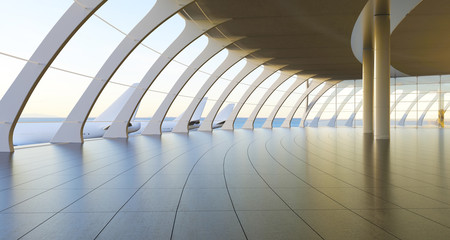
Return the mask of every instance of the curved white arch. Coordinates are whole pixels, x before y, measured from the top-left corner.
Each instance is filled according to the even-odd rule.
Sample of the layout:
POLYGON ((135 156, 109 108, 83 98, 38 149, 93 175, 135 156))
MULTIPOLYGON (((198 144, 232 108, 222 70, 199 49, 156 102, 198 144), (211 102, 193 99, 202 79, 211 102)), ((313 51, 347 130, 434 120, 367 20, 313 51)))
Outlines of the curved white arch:
POLYGON ((418 103, 422 97, 423 98, 426 94, 427 93, 418 93, 414 101, 412 101, 402 117, 398 123, 398 125, 403 126, 405 125, 405 122, 407 117, 414 106, 414 105, 418 104, 418 103))
POLYGON ((237 75, 233 79, 222 93, 219 98, 214 105, 201 125, 198 130, 201 131, 212 131, 212 125, 215 118, 220 108, 226 99, 229 95, 240 82, 248 75, 253 71, 266 62, 270 60, 270 57, 265 59, 248 59, 245 65, 237 75))
POLYGON ((422 126, 423 124, 424 119, 427 113, 434 103, 438 100, 439 96, 437 93, 436 96, 432 99, 424 110, 420 117, 419 118, 417 124, 418 126, 422 126))
POLYGON ((104 88, 117 70, 125 60, 138 45, 152 32, 166 20, 175 14, 193 0, 158 0, 152 8, 147 14, 131 31, 120 43, 106 61, 86 90, 61 126, 51 141, 53 143, 69 142, 76 143, 83 143, 82 131, 86 121, 93 107, 104 88))
POLYGON ((241 109, 250 95, 254 92, 257 87, 269 77, 277 71, 282 68, 286 66, 284 65, 275 66, 277 65, 271 65, 273 66, 264 66, 264 70, 250 86, 246 91, 244 94, 236 104, 232 112, 222 127, 222 129, 229 130, 233 130, 234 128, 234 124, 235 120, 241 109))
POLYGON ((274 91, 282 84, 288 79, 300 71, 282 71, 280 75, 276 81, 269 87, 254 109, 247 120, 244 124, 242 128, 245 129, 253 129, 254 123, 255 120, 257 116, 264 104, 274 91))
POLYGON ((160 56, 147 72, 130 98, 125 104, 114 121, 104 135, 105 138, 128 138, 128 124, 131 119, 134 112, 148 90, 154 81, 168 64, 187 46, 207 31, 217 25, 208 21, 196 21, 196 22, 187 20, 185 28, 177 38, 160 56))
POLYGON ((310 84, 308 88, 306 90, 301 96, 292 108, 290 112, 283 122, 281 126, 283 128, 290 128, 291 120, 292 122, 293 117, 303 101, 307 98, 309 94, 326 80, 327 79, 313 79, 310 84))
POLYGON ((53 27, 38 47, 3 97, 0 102, 0 152, 13 152, 14 150, 12 141, 14 129, 21 114, 29 98, 42 77, 60 52, 71 38, 94 13, 99 8, 107 1, 105 0, 78 0, 72 4, 69 8, 53 27))
POLYGON ((167 95, 155 113, 150 120, 147 126, 141 134, 144 135, 157 135, 161 134, 161 126, 164 119, 172 104, 179 93, 192 76, 210 59, 220 51, 225 48, 233 42, 240 38, 237 38, 232 40, 228 39, 221 39, 209 38, 208 44, 204 50, 200 54, 183 73, 176 82, 167 95))
POLYGON ((257 50, 228 50, 229 52, 226 59, 223 62, 211 75, 203 85, 189 105, 178 122, 173 129, 172 132, 179 133, 187 133, 189 129, 188 130, 188 125, 197 107, 205 95, 208 91, 213 85, 226 71, 243 58, 251 53, 257 50))
POLYGON ((356 115, 362 106, 363 102, 363 100, 361 100, 355 108, 353 113, 350 116, 345 125, 345 126, 349 127, 353 127, 353 123, 356 116, 356 115))
MULTIPOLYGON (((354 96, 355 90, 355 88, 352 89, 352 90, 346 97, 339 105, 339 106, 336 111, 336 112, 330 120, 327 126, 332 127, 336 127, 336 122, 339 115, 343 109, 350 99, 354 96)), ((319 114, 315 117, 319 119, 316 121, 319 121, 321 117, 323 111, 319 114)))
POLYGON ((316 75, 308 75, 298 74, 296 80, 288 89, 283 95, 280 99, 267 118, 262 127, 263 128, 272 128, 273 121, 279 110, 287 99, 299 86, 307 81, 307 80, 316 75))
POLYGON ((306 118, 307 118, 310 112, 319 99, 321 98, 323 94, 338 83, 342 81, 338 80, 336 81, 326 81, 324 86, 318 93, 310 103, 307 107, 307 108, 301 120, 300 126, 303 127, 305 127, 306 118))

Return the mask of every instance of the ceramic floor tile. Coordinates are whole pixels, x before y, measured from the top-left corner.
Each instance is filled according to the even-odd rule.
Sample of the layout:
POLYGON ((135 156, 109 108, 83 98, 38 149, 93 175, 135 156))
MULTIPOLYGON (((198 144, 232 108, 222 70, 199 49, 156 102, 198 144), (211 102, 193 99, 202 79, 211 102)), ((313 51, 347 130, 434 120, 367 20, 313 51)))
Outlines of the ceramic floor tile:
POLYGON ((213 239, 219 239, 228 240, 237 239, 235 240, 245 239, 245 236, 240 226, 234 211, 221 211, 219 212, 211 211, 205 212, 178 212, 173 235, 173 239, 199 240, 202 239, 208 240, 213 239))
POLYGON ((120 240, 125 239, 170 239, 170 238, 175 212, 119 212, 105 228, 98 237, 98 239, 103 239, 107 240, 114 239, 120 240))
POLYGON ((233 210, 229 196, 226 189, 222 188, 217 189, 215 188, 206 189, 204 188, 196 188, 194 189, 185 189, 182 197, 178 211, 216 211, 233 210))
POLYGON ((59 213, 23 237, 23 239, 75 239, 94 239, 96 236, 106 224, 113 215, 113 213, 59 213))
POLYGON ((244 229, 249 239, 262 239, 273 240, 278 239, 282 240, 289 239, 321 239, 321 237, 303 221, 291 211, 238 211, 238 215, 242 223, 244 229))
POLYGON ((181 192, 181 189, 141 189, 122 209, 124 211, 176 211, 180 196, 181 192))
POLYGON ((230 190, 230 194, 234 204, 236 210, 283 210, 289 208, 283 202, 272 190, 264 188, 235 188, 230 190))
POLYGON ((297 213, 313 228, 325 239, 397 239, 395 236, 379 227, 365 220, 364 219, 348 210, 297 210, 297 213))

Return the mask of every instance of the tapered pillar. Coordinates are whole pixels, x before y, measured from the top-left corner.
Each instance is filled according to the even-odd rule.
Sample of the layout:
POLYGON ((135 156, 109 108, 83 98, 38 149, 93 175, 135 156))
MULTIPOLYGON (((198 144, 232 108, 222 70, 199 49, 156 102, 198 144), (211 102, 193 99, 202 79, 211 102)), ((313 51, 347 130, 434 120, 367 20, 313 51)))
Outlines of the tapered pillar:
POLYGON ((373 103, 374 99, 374 42, 374 27, 373 29, 374 15, 373 2, 369 2, 364 10, 363 27, 363 54, 362 69, 363 77, 362 75, 363 89, 363 133, 373 134, 373 117, 374 107, 373 103))
POLYGON ((374 107, 373 103, 374 101, 374 56, 372 47, 363 49, 363 132, 369 134, 373 134, 373 121, 374 115, 373 117, 374 107))
POLYGON ((375 106, 374 110, 375 118, 374 139, 390 139, 390 0, 374 0, 374 44, 375 50, 374 54, 375 58, 374 85, 374 102, 375 106))

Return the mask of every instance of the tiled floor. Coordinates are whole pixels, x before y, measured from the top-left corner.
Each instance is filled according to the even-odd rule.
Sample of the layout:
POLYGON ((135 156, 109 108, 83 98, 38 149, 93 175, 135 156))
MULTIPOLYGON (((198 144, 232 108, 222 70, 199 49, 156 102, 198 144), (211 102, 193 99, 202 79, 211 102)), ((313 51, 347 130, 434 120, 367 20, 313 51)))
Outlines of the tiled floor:
POLYGON ((392 129, 392 139, 388 141, 375 141, 363 135, 360 129, 336 128, 294 129, 216 131, 212 133, 192 132, 188 135, 168 133, 159 137, 137 136, 126 140, 104 140, 88 141, 82 146, 75 144, 53 145, 19 149, 12 155, 2 153, 0 164, 0 239, 261 239, 450 239, 450 131, 435 129, 392 129))

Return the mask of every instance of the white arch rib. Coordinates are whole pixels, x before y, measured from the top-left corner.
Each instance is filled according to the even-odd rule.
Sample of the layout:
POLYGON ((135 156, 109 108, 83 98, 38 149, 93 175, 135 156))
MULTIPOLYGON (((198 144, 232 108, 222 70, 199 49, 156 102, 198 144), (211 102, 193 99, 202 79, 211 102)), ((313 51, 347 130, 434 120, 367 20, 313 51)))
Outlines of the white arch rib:
POLYGON ((213 85, 226 71, 243 58, 251 53, 257 50, 229 50, 227 57, 222 63, 211 75, 203 85, 194 98, 176 125, 171 132, 182 133, 187 133, 189 129, 188 128, 188 124, 200 102, 208 91, 213 85))
POLYGON ((252 112, 247 120, 244 124, 242 128, 245 129, 253 129, 254 122, 257 116, 264 104, 274 91, 282 84, 288 79, 300 71, 282 71, 282 72, 276 81, 269 87, 252 112))
POLYGON ((327 81, 326 80, 325 85, 314 98, 307 107, 306 111, 304 113, 303 118, 302 116, 300 125, 301 127, 305 127, 306 118, 307 118, 310 112, 317 102, 322 96, 327 91, 338 83, 342 81, 339 80, 337 81, 327 81))
POLYGON ((290 112, 286 118, 283 122, 281 126, 281 127, 286 128, 290 128, 291 120, 292 122, 293 117, 303 101, 307 98, 309 94, 326 80, 327 79, 313 79, 309 86, 306 90, 301 96, 292 108, 290 112))
MULTIPOLYGON (((336 127, 336 122, 339 115, 343 109, 344 107, 353 96, 354 96, 355 92, 355 88, 352 89, 352 90, 346 97, 339 105, 339 106, 336 110, 336 112, 330 120, 328 124, 326 124, 330 127, 336 127)), ((323 112, 323 109, 321 112, 317 114, 315 119, 313 120, 315 121, 317 117, 317 122, 319 121, 323 112)), ((342 89, 343 90, 346 88, 342 89)))
POLYGON ((419 103, 417 102, 421 100, 420 99, 426 95, 425 93, 417 93, 417 95, 414 101, 411 102, 404 114, 398 123, 398 125, 403 126, 405 125, 405 122, 407 117, 414 106, 415 105, 419 103))
POLYGON ((69 142, 76 143, 83 143, 82 133, 84 125, 96 101, 104 88, 117 70, 125 60, 138 45, 152 32, 161 24, 193 0, 159 0, 147 14, 131 31, 122 41, 106 61, 77 103, 59 129, 51 141, 53 143, 69 142))
POLYGON ((246 91, 244 94, 236 104, 232 112, 222 127, 222 129, 229 130, 233 130, 234 128, 234 123, 241 109, 246 101, 249 97, 262 82, 263 82, 269 77, 277 71, 282 68, 286 66, 284 65, 274 65, 270 66, 264 66, 264 70, 250 86, 246 91))
POLYGON ((245 65, 237 75, 233 79, 222 93, 219 98, 214 105, 201 125, 198 130, 201 131, 212 131, 212 125, 215 118, 220 108, 223 104, 226 99, 229 95, 240 82, 248 75, 257 68, 266 62, 270 60, 270 57, 265 59, 248 59, 245 65))
POLYGON ((438 100, 439 96, 437 93, 433 99, 432 99, 424 110, 419 119, 418 120, 417 126, 418 124, 418 126, 422 126, 423 124, 424 119, 427 113, 434 103, 438 100))
POLYGON ((196 22, 187 20, 185 28, 173 43, 167 48, 150 68, 147 72, 130 98, 126 103, 118 115, 104 135, 105 138, 128 138, 128 124, 131 119, 134 112, 148 90, 154 81, 168 64, 188 45, 207 31, 217 25, 208 21, 196 21, 196 22))
POLYGON ((283 95, 278 102, 264 123, 262 127, 263 128, 272 128, 272 124, 275 117, 282 106, 287 99, 300 85, 304 83, 310 78, 314 76, 315 75, 308 75, 298 74, 296 80, 283 95))
POLYGON ((94 13, 99 8, 107 1, 105 0, 79 0, 72 4, 69 8, 53 27, 38 47, 10 87, 3 97, 0 102, 0 152, 13 152, 14 150, 12 141, 14 129, 21 114, 29 98, 42 77, 63 48, 71 38, 94 13))
POLYGON ((232 40, 228 39, 221 39, 209 38, 208 44, 204 50, 200 54, 183 73, 171 89, 149 122, 149 123, 142 133, 142 135, 157 135, 161 134, 161 126, 164 119, 172 104, 179 93, 188 81, 206 62, 223 49, 233 42, 240 38, 237 38, 232 40))

